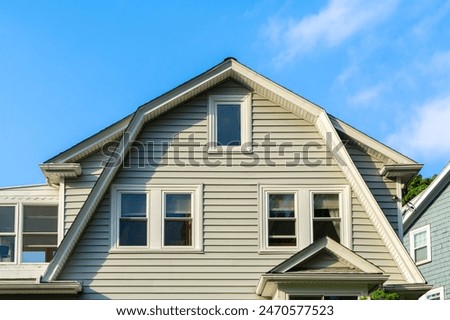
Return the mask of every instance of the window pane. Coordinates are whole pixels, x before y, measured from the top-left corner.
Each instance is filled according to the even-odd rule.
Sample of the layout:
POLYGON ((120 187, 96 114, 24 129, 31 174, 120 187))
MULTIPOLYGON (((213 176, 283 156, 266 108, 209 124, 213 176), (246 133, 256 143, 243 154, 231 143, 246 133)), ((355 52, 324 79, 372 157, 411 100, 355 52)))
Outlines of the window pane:
POLYGON ((294 194, 269 194, 269 217, 295 217, 295 213, 294 194))
POLYGON ((315 241, 325 236, 327 236, 336 241, 340 243, 340 223, 339 200, 339 194, 314 194, 314 211, 313 234, 313 240, 315 241))
POLYGON ((166 194, 166 217, 177 217, 181 218, 186 217, 191 217, 191 194, 166 194))
POLYGON ((424 247, 420 247, 422 248, 415 249, 415 260, 416 262, 421 261, 427 260, 427 248, 426 246, 424 247))
POLYGON ((217 144, 224 146, 237 146, 241 145, 241 127, 240 104, 218 104, 217 107, 217 144))
POLYGON ((188 246, 192 245, 192 241, 191 236, 192 232, 191 221, 189 220, 181 221, 165 220, 164 239, 164 246, 188 246))
POLYGON ((414 236, 414 246, 415 248, 420 247, 426 246, 427 245, 426 236, 427 232, 425 231, 421 231, 423 232, 417 233, 414 236))
POLYGON ((314 225, 313 236, 314 241, 318 240, 325 236, 327 236, 336 241, 336 242, 340 242, 340 222, 338 221, 314 221, 314 225))
POLYGON ((269 234, 270 236, 283 235, 288 235, 295 236, 295 221, 290 220, 286 221, 274 220, 269 220, 269 234))
POLYGON ((15 260, 15 237, 13 236, 0 236, 0 262, 14 262, 15 260))
POLYGON ((121 217, 146 217, 146 194, 121 194, 121 217))
POLYGON ((339 194, 314 194, 314 217, 322 217, 326 216, 331 217, 337 217, 339 214, 339 194))
POLYGON ((297 245, 296 238, 269 238, 268 241, 269 246, 295 246, 297 245))
POLYGON ((23 230, 25 232, 57 232, 58 228, 58 206, 24 206, 24 210, 23 223, 24 223, 23 230))
POLYGON ((119 229, 119 246, 147 246, 147 221, 139 221, 133 220, 121 219, 119 229))
POLYGON ((15 213, 15 207, 11 206, 0 206, 0 232, 11 232, 11 233, 15 231, 14 229, 15 223, 14 225, 15 213))

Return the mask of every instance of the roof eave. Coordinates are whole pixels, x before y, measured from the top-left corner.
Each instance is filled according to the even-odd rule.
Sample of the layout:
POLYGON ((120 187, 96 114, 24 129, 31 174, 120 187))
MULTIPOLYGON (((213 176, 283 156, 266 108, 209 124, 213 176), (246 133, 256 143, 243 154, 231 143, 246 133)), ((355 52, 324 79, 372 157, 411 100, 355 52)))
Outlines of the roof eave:
POLYGON ((382 167, 380 171, 380 175, 384 177, 395 181, 398 178, 400 178, 403 184, 406 185, 414 178, 422 168, 424 164, 387 164, 382 167))
POLYGON ((0 295, 76 295, 82 292, 82 287, 81 283, 74 281, 59 281, 47 283, 14 282, 8 281, 0 281, 0 295))
POLYGON ((40 165, 39 165, 47 181, 51 185, 59 185, 62 178, 75 178, 81 175, 82 171, 80 163, 45 163, 40 165))

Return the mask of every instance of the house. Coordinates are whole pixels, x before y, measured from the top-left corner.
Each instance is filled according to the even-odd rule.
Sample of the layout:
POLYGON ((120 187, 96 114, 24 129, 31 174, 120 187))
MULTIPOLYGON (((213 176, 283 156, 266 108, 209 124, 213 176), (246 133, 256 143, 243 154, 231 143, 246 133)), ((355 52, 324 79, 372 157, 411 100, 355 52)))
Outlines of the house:
POLYGON ((404 206, 404 236, 403 241, 405 246, 418 267, 429 283, 433 285, 433 289, 426 293, 423 297, 424 299, 439 300, 450 299, 450 247, 448 246, 450 230, 450 161, 442 171, 424 191, 404 206))
POLYGON ((430 289, 398 237, 402 235, 401 202, 402 187, 420 170, 421 165, 382 144, 329 114, 322 108, 284 88, 231 58, 226 58, 223 62, 138 108, 136 112, 43 163, 41 168, 47 180, 47 185, 0 189, 0 235, 2 258, 0 264, 0 294, 2 298, 131 299, 358 299, 378 288, 396 292, 406 299, 415 299, 430 289))

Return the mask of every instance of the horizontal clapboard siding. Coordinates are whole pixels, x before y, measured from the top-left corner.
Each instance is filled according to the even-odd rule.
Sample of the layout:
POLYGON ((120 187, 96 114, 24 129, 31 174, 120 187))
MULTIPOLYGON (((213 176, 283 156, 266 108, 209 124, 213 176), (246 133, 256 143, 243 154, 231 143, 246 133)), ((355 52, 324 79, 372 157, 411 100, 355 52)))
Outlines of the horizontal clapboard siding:
POLYGON ((383 162, 368 154, 351 144, 347 144, 346 148, 355 164, 369 188, 394 230, 398 233, 398 211, 397 202, 393 199, 397 194, 396 182, 392 180, 381 177, 379 173, 384 164, 383 162))
POLYGON ((67 179, 64 184, 65 188, 64 195, 65 199, 64 204, 65 204, 64 227, 64 234, 69 229, 84 203, 101 173, 104 167, 103 164, 109 158, 100 151, 99 151, 79 161, 82 169, 82 175, 76 179, 67 179))
MULTIPOLYGON (((203 147, 207 142, 207 96, 203 95, 186 103, 162 117, 146 125, 140 136, 139 141, 127 157, 125 165, 115 178, 114 184, 152 184, 156 185, 193 184, 203 183, 203 253, 110 252, 110 231, 111 216, 109 194, 102 202, 62 274, 61 279, 82 281, 84 288, 82 298, 93 299, 259 299, 255 292, 260 276, 292 255, 291 254, 259 255, 259 233, 258 184, 326 185, 330 186, 348 184, 335 161, 325 149, 325 145, 313 125, 258 95, 253 93, 253 159, 260 161, 252 166, 242 165, 242 161, 248 162, 249 158, 244 155, 233 155, 233 159, 224 159, 217 155, 207 153, 203 147), (262 145, 266 134, 270 134, 272 142, 293 144, 283 154, 276 148, 266 148, 262 145), (327 165, 309 167, 304 164, 304 148, 307 142, 316 146, 308 156, 310 161, 321 161, 327 165), (187 166, 177 165, 176 144, 183 144, 183 159, 199 160, 197 165, 191 161, 187 166), (157 159, 165 162, 160 165, 148 165, 147 158, 157 153, 157 159), (203 163, 206 156, 209 161, 220 160, 220 165, 212 168, 203 163), (289 166, 288 161, 299 161, 289 166), (296 159, 295 152, 303 159, 296 159)), ((393 263, 356 198, 353 198, 355 247, 360 254, 375 262, 380 262, 387 271, 397 272, 393 263)), ((235 87, 235 83, 227 83, 222 86, 227 90, 235 87)))

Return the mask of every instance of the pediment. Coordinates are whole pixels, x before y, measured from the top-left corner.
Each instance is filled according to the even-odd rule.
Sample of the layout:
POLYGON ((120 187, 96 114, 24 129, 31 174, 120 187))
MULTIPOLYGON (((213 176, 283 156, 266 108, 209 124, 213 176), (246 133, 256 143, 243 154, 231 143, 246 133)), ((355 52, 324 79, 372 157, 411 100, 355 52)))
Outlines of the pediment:
POLYGON ((342 245, 327 237, 324 237, 299 252, 283 262, 268 272, 269 274, 278 273, 289 274, 309 272, 322 273, 360 273, 383 274, 383 271, 368 261, 342 245))

